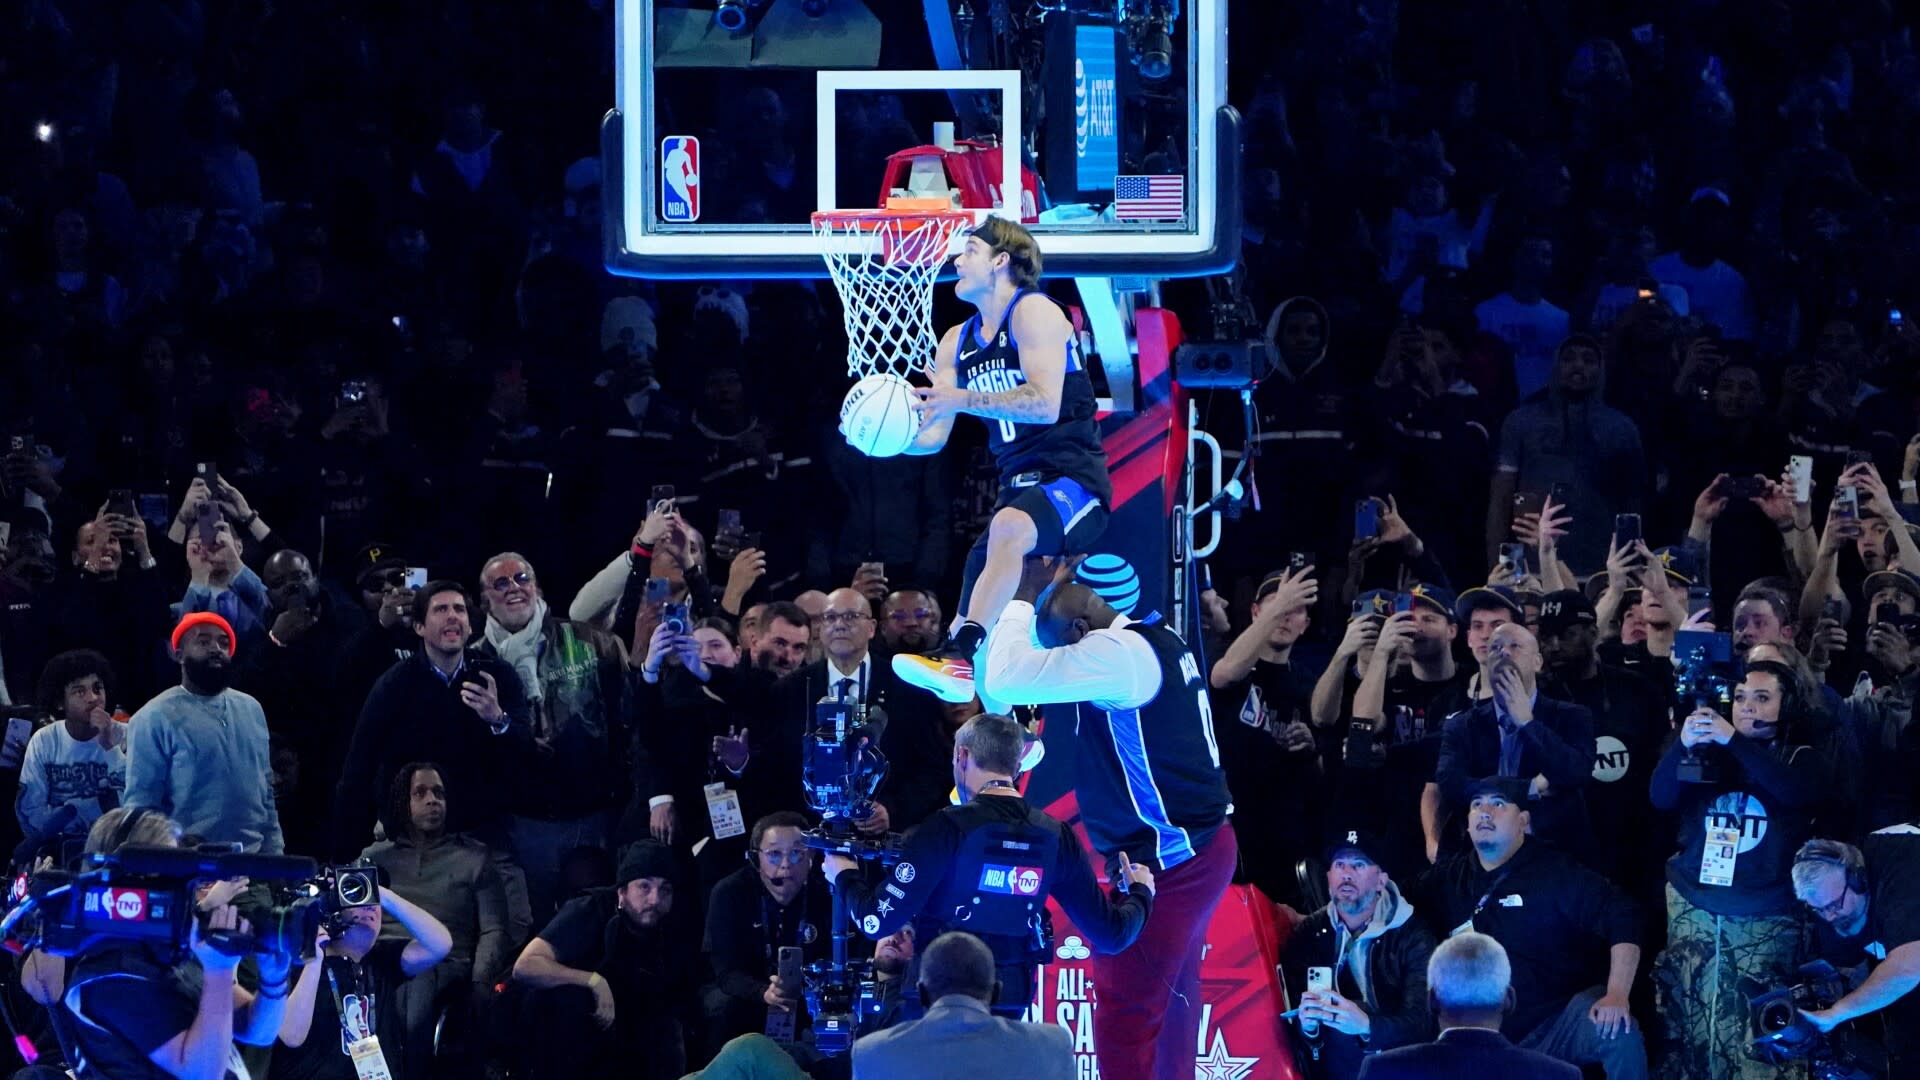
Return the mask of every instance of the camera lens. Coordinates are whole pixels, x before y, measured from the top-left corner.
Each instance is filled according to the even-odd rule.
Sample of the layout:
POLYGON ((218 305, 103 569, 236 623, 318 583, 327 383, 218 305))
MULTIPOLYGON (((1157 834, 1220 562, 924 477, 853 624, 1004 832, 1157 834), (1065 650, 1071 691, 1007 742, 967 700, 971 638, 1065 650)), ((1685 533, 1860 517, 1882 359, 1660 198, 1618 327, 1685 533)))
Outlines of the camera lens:
POLYGON ((1786 1030, 1793 1025, 1795 1018, 1795 1010, 1791 1002, 1777 1001, 1767 1004, 1762 1010, 1759 1017, 1759 1026, 1762 1033, 1771 1034, 1786 1030))
POLYGON ((249 914, 259 952, 299 958, 310 953, 323 914, 314 898, 299 898, 287 904, 262 907, 249 914))
POLYGON ((338 896, 342 904, 349 907, 367 906, 376 902, 374 884, 367 874, 361 873, 341 874, 338 880, 338 896))
POLYGON ((718 0, 714 17, 715 26, 728 33, 736 33, 744 29, 749 21, 744 0, 718 0))

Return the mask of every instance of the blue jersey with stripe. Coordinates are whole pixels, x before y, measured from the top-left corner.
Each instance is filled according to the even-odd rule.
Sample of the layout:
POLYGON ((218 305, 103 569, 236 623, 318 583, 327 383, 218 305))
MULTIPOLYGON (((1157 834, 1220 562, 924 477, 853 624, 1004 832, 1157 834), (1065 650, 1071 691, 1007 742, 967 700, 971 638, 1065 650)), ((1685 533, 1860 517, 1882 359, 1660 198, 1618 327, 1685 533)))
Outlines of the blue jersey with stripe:
POLYGON ((1133 622, 1122 629, 1140 634, 1154 651, 1161 673, 1160 691, 1151 702, 1138 708, 1104 712, 1090 705, 1080 707, 1075 787, 1082 821, 1094 848, 1112 863, 1123 850, 1134 860, 1162 870, 1188 861, 1214 836, 1232 806, 1214 732, 1207 685, 1196 659, 1179 635, 1160 623, 1133 622))
MULTIPOLYGON (((1094 391, 1076 340, 1069 338, 1059 417, 1052 423, 1021 423, 1008 420, 984 419, 1003 486, 1022 474, 1037 474, 1040 481, 1071 477, 1109 506, 1113 497, 1107 461, 1095 420, 1097 410, 1094 391)), ((985 335, 977 312, 963 327, 954 360, 958 386, 970 391, 999 394, 1027 383, 1010 323, 1014 309, 1032 295, 1049 304, 1055 302, 1043 292, 1019 290, 992 335, 985 335)))

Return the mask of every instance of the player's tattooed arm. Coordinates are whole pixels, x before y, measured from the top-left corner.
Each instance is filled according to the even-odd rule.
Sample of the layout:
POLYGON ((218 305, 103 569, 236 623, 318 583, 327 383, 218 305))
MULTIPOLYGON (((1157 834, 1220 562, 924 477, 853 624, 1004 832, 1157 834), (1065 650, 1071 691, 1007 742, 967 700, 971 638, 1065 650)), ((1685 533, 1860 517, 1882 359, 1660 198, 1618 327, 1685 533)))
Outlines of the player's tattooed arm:
POLYGON ((1060 403, 1057 395, 1048 395, 1041 386, 1025 384, 1007 391, 993 392, 968 391, 963 411, 985 419, 1006 420, 1022 423, 1054 423, 1058 418, 1060 403))

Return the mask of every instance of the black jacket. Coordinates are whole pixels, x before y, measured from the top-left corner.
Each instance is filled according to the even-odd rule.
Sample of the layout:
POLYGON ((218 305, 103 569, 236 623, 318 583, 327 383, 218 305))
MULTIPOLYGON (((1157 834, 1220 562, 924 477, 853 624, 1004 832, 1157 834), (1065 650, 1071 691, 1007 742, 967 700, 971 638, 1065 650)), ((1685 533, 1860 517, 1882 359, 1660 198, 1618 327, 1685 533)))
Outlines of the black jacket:
POLYGON ((1691 903, 1717 915, 1738 916, 1796 913, 1799 909, 1791 881, 1792 860, 1800 845, 1813 834, 1812 818, 1815 805, 1830 792, 1832 773, 1828 756, 1815 747, 1761 741, 1736 735, 1727 746, 1696 747, 1698 754, 1718 770, 1717 784, 1682 784, 1676 770, 1685 748, 1676 739, 1656 766, 1649 790, 1655 809, 1677 811, 1680 848, 1667 865, 1667 881, 1691 903), (1741 837, 1731 885, 1711 885, 1700 882, 1708 826, 1737 829, 1741 837))
POLYGON ((409 762, 432 761, 440 765, 448 788, 448 831, 485 832, 503 823, 514 801, 519 766, 533 754, 528 703, 512 666, 469 653, 466 671, 484 671, 493 676, 508 723, 505 732, 496 735, 419 653, 392 668, 374 686, 357 721, 334 803, 332 853, 339 860, 349 859, 370 841, 372 824, 396 773, 409 762))
POLYGON ((1634 905, 1616 886, 1564 853, 1542 844, 1526 841, 1507 863, 1489 873, 1474 854, 1445 858, 1423 877, 1416 892, 1418 907, 1436 934, 1444 937, 1467 925, 1498 940, 1508 953, 1517 1005, 1501 1029, 1511 1038, 1521 1039, 1562 1010, 1574 995, 1606 981, 1613 944, 1640 944, 1639 918, 1634 905))
MULTIPOLYGON (((1534 720, 1517 730, 1521 746, 1518 776, 1528 779, 1544 774, 1550 784, 1546 795, 1529 802, 1534 836, 1565 850, 1579 852, 1591 844, 1590 828, 1584 791, 1592 776, 1595 743, 1592 716, 1586 708, 1537 696, 1533 706, 1534 720)), ((1501 755, 1501 733, 1492 700, 1486 700, 1448 718, 1442 734, 1435 779, 1441 790, 1443 814, 1459 820, 1466 808, 1468 787, 1474 780, 1498 774, 1501 755)))
POLYGON ((343 700, 336 696, 335 659, 346 637, 336 613, 323 606, 319 620, 306 634, 283 646, 269 637, 240 655, 234 686, 259 699, 273 736, 293 749, 299 760, 298 785, 282 812, 288 851, 317 854, 327 839, 323 832, 362 700, 343 700))
POLYGON ((1370 924, 1358 942, 1367 967, 1364 990, 1342 956, 1350 936, 1329 907, 1314 913, 1288 937, 1280 962, 1290 1003, 1297 1004, 1305 988, 1308 967, 1334 968, 1336 991, 1360 1003, 1371 1021, 1371 1034, 1366 1042, 1323 1026, 1315 1039, 1308 1040, 1297 1022, 1288 1025, 1296 1062, 1305 1068, 1307 1075, 1324 1080, 1353 1080, 1366 1056, 1428 1039, 1434 1028, 1428 1005, 1426 966, 1436 946, 1434 934, 1415 916, 1413 907, 1388 880, 1370 924))

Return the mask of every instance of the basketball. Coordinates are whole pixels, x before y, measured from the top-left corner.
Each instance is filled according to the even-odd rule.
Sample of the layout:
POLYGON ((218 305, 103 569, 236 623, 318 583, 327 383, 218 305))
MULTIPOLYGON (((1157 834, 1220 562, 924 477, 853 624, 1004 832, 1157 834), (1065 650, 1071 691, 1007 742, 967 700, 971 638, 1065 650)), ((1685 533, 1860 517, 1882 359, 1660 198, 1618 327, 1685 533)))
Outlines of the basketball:
POLYGON ((912 385, 902 377, 892 374, 874 374, 861 379, 850 389, 844 399, 840 414, 840 430, 850 446, 871 457, 892 457, 904 452, 918 434, 919 425, 912 385))

